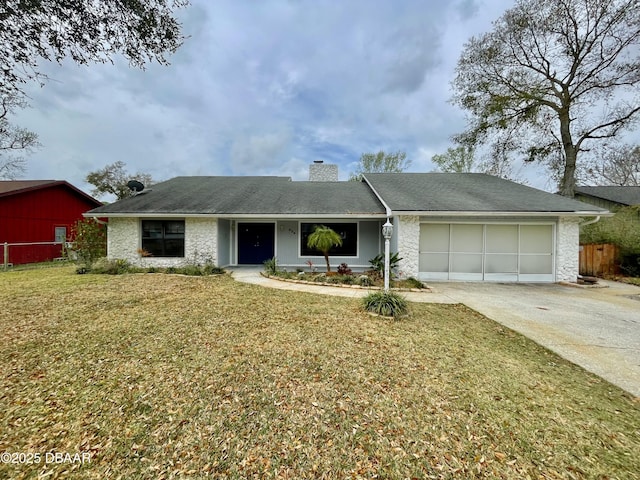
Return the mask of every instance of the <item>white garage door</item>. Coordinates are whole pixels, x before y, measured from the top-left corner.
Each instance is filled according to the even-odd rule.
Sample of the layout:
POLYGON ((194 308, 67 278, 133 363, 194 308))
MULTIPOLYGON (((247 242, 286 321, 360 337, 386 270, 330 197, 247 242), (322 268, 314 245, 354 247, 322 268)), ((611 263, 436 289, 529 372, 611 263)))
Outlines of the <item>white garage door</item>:
POLYGON ((550 224, 441 224, 421 224, 420 237, 420 255, 419 264, 420 278, 424 280, 515 281, 529 281, 550 282, 554 281, 554 226, 550 224))

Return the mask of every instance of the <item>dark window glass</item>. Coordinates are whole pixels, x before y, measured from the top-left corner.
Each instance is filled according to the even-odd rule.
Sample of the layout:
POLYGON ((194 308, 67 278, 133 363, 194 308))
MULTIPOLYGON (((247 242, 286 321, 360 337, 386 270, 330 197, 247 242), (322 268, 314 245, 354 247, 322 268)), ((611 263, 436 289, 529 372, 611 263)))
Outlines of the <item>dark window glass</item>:
POLYGON ((142 248, 152 256, 157 257, 184 257, 184 251, 185 225, 184 221, 170 221, 144 220, 142 223, 142 248))
POLYGON ((330 228, 339 234, 342 238, 343 242, 342 246, 334 246, 329 253, 330 256, 357 256, 357 231, 358 233, 357 223, 301 223, 301 256, 312 256, 323 255, 318 251, 307 248, 307 241, 309 236, 314 230, 317 225, 323 225, 330 228))

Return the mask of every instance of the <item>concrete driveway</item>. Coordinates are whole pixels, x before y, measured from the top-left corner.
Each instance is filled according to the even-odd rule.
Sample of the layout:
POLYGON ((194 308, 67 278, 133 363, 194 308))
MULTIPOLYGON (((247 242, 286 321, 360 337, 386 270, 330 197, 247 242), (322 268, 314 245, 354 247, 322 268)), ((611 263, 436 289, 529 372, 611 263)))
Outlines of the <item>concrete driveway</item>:
POLYGON ((552 284, 429 283, 434 289, 434 297, 440 297, 441 301, 451 300, 463 304, 496 321, 520 333, 640 398, 640 288, 622 283, 600 281, 605 288, 581 288, 552 284))
MULTIPOLYGON (((461 303, 550 349, 561 356, 640 398, 640 287, 614 282, 601 282, 602 288, 582 288, 553 284, 531 284, 467 283, 428 283, 434 292, 428 293, 407 292, 402 294, 410 301, 432 303, 461 303)), ((230 269, 236 280, 275 288, 311 292, 320 294, 353 297, 361 297, 367 294, 367 290, 299 284, 267 279, 260 275, 261 268, 240 268, 230 269)))

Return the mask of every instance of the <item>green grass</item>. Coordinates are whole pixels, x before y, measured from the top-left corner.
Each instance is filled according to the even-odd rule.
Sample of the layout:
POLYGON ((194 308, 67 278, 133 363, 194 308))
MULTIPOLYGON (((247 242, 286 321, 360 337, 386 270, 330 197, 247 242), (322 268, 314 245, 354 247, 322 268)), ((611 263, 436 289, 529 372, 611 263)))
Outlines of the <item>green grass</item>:
POLYGON ((640 478, 640 411, 638 400, 515 333, 462 306, 410 304, 410 315, 398 322, 371 316, 361 309, 360 300, 271 290, 235 282, 227 276, 198 277, 146 274, 114 276, 76 275, 70 266, 0 273, 0 452, 39 453, 44 461, 34 465, 0 464, 0 478, 173 478, 185 475, 197 478, 533 478, 640 478), (90 453, 90 464, 44 464, 45 452, 90 453))

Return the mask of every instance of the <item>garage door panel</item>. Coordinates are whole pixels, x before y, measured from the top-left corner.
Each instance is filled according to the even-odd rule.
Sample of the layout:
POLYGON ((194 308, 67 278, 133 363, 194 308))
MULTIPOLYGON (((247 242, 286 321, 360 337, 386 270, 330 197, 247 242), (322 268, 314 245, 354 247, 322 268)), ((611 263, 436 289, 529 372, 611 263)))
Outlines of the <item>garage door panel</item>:
POLYGON ((520 254, 551 254, 553 251, 553 244, 552 225, 520 225, 520 254))
POLYGON ((489 253, 503 254, 508 253, 517 254, 518 250, 518 225, 490 225, 486 225, 486 252, 489 253))
POLYGON ((450 245, 449 239, 450 231, 450 224, 430 224, 421 226, 420 241, 420 252, 448 252, 450 245))
POLYGON ((525 224, 422 224, 420 231, 420 245, 419 270, 421 279, 512 281, 542 281, 546 282, 554 280, 554 226, 550 224, 543 225, 525 224))
POLYGON ((518 254, 487 254, 485 258, 485 273, 518 273, 518 254))
POLYGON ((475 274, 477 273, 482 274, 482 254, 471 254, 451 253, 451 272, 460 273, 471 273, 475 274))
POLYGON ((553 263, 551 255, 522 255, 520 259, 520 274, 551 274, 553 270, 553 263))
POLYGON ((483 225, 452 224, 451 227, 451 252, 476 253, 481 253, 483 250, 483 225))
POLYGON ((449 253, 421 253, 419 260, 419 270, 422 272, 445 272, 445 273, 449 271, 449 253))

